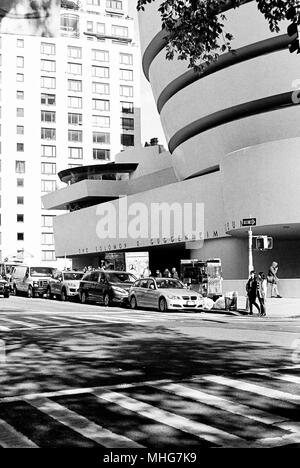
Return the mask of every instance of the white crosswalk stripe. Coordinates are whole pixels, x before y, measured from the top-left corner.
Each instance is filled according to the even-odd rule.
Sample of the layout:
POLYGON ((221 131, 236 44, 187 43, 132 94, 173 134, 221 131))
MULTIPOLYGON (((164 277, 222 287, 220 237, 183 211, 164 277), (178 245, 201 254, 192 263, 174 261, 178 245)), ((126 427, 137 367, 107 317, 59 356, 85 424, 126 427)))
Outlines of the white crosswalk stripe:
MULTIPOLYGON (((181 383, 163 380, 121 384, 110 387, 93 387, 82 389, 68 389, 40 394, 25 395, 21 397, 8 397, 0 399, 0 413, 2 405, 24 401, 40 412, 85 438, 107 448, 140 448, 148 444, 143 445, 131 439, 131 435, 121 435, 122 431, 116 433, 101 421, 101 406, 108 403, 114 405, 114 419, 120 407, 120 420, 124 417, 123 410, 128 411, 141 418, 145 418, 159 425, 179 430, 192 437, 223 447, 274 447, 300 443, 300 423, 295 412, 295 420, 289 419, 281 413, 277 414, 273 399, 298 408, 300 396, 292 393, 273 389, 268 386, 274 378, 283 377, 282 383, 289 388, 290 376, 294 383, 298 383, 298 378, 285 373, 274 376, 272 372, 265 372, 264 384, 258 385, 248 381, 253 372, 236 378, 217 375, 206 375, 181 383), (99 410, 93 405, 93 409, 100 419, 95 423, 84 416, 85 398, 92 396, 97 399, 99 410), (235 402, 227 396, 227 387, 249 394, 249 404, 239 403, 239 392, 235 402), (234 426, 235 417, 249 419, 252 428, 250 439, 246 438, 247 428, 234 426), (64 406, 65 398, 71 398, 71 402, 82 403, 83 414, 79 414, 74 410, 64 406), (189 417, 189 404, 194 405, 205 405, 199 408, 198 416, 206 418, 205 422, 189 417), (216 421, 214 416, 224 418, 224 412, 228 414, 226 427, 216 421), (152 397, 156 389, 159 393, 157 400, 152 397), (261 401, 258 408, 255 404, 256 398, 261 401), (210 384, 219 384, 217 390, 210 384), (143 389, 140 398, 138 389, 143 389), (206 383, 205 392, 202 383, 206 383), (273 402, 270 409, 269 400, 273 402), (181 403, 179 408, 176 401, 181 403)), ((3 415, 0 421, 0 447, 36 447, 34 443, 4 420, 3 415)), ((142 424, 143 429, 151 435, 150 425, 142 424)), ((287 414, 293 414, 290 406, 287 414)), ((29 421, 28 417, 24 421, 24 425, 29 421)))
POLYGON ((123 436, 115 434, 108 430, 101 427, 72 411, 67 408, 45 398, 41 398, 36 400, 27 399, 26 401, 40 411, 44 413, 83 436, 96 442, 107 448, 144 448, 143 446, 123 436))

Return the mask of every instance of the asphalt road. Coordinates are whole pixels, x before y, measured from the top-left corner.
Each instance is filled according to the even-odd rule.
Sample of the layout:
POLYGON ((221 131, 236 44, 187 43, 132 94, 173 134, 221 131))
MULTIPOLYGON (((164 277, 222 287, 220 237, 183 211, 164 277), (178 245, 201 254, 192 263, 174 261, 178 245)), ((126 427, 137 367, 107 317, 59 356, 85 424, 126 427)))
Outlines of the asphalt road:
POLYGON ((221 314, 178 312, 165 313, 70 303, 49 300, 12 297, 0 300, 0 447, 66 447, 145 448, 156 449, 182 447, 259 447, 300 446, 300 347, 300 318, 271 318, 226 316, 221 314))

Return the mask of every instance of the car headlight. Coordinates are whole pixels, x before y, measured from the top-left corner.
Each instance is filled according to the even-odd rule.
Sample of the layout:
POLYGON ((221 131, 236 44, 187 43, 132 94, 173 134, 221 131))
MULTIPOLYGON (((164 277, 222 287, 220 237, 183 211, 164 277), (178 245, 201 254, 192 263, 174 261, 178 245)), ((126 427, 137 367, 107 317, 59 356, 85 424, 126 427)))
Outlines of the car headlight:
POLYGON ((178 296, 172 295, 168 295, 167 297, 172 300, 181 300, 182 298, 178 296))
POLYGON ((124 289, 117 287, 112 287, 113 291, 119 294, 126 295, 128 295, 128 291, 127 291, 124 289))

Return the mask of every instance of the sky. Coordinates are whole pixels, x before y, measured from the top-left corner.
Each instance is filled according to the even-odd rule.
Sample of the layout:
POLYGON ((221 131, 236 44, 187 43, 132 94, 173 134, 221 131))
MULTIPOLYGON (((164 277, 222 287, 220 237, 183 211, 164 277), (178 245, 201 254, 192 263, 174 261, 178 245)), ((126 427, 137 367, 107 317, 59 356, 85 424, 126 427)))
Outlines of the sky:
MULTIPOLYGON (((144 145, 145 141, 150 141, 151 138, 156 137, 159 139, 159 143, 163 144, 167 150, 167 145, 160 121, 159 115, 156 106, 154 98, 152 92, 151 87, 149 83, 144 76, 141 67, 141 122, 142 142, 144 145)), ((129 0, 129 16, 133 17, 135 21, 136 36, 139 42, 138 17, 136 7, 136 0, 129 0)))

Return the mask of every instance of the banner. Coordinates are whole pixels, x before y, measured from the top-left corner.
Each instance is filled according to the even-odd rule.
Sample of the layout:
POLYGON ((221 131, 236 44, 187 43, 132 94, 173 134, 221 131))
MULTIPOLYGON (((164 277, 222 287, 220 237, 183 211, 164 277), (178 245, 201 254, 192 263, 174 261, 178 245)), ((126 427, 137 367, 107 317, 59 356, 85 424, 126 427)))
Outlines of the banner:
POLYGON ((57 37, 60 33, 60 12, 61 0, 0 0, 0 33, 3 34, 30 35, 45 37, 57 37))

